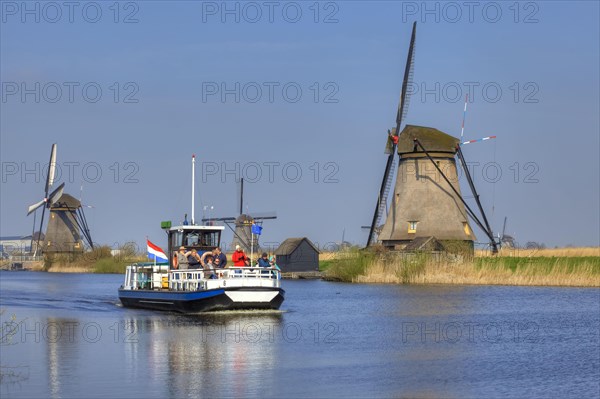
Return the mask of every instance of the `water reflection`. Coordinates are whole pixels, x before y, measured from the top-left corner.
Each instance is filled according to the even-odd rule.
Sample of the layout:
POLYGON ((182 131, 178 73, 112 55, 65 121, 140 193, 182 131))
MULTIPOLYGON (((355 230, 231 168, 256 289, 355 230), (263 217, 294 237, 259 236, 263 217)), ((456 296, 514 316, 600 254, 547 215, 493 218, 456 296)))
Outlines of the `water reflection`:
POLYGON ((74 344, 76 337, 75 328, 78 324, 77 319, 65 318, 47 318, 45 323, 35 327, 35 331, 39 330, 40 337, 47 342, 46 351, 49 391, 52 398, 60 398, 65 396, 62 390, 63 381, 61 377, 75 375, 76 366, 76 362, 79 352, 78 346, 74 344))
POLYGON ((186 397, 200 395, 226 395, 240 396, 256 394, 260 392, 266 378, 270 378, 270 370, 275 369, 277 354, 277 346, 275 342, 275 333, 282 322, 282 313, 263 313, 242 312, 231 314, 214 314, 190 317, 180 316, 172 316, 165 318, 152 317, 144 319, 129 319, 124 322, 130 332, 136 329, 136 333, 141 339, 130 342, 125 349, 128 369, 134 373, 141 364, 149 380, 166 382, 167 395, 175 397, 186 397))

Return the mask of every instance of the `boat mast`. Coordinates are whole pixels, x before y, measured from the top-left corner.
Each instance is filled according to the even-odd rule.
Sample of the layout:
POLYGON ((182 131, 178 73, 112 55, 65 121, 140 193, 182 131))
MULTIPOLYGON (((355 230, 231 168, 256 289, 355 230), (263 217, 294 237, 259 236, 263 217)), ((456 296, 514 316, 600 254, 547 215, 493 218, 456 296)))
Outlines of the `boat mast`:
POLYGON ((195 154, 193 154, 192 157, 192 183, 191 204, 191 225, 195 225, 194 209, 194 204, 195 184, 195 154))

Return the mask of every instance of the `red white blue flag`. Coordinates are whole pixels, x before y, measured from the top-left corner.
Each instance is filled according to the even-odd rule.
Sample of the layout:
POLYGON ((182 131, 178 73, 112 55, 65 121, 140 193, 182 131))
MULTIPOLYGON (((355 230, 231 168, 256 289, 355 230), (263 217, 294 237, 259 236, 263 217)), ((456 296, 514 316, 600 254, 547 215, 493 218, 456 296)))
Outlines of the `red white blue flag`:
POLYGON ((158 262, 168 262, 168 259, 164 252, 161 248, 147 240, 147 253, 149 259, 158 262))

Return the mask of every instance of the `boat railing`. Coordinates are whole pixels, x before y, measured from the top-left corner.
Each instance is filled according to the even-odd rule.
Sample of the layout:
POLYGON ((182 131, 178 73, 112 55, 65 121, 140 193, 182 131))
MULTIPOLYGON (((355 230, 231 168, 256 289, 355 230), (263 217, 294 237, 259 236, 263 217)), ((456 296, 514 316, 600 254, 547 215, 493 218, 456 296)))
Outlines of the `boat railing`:
POLYGON ((170 274, 169 283, 169 289, 179 291, 193 291, 210 289, 220 286, 224 287, 227 286, 226 280, 236 280, 241 282, 241 278, 246 281, 250 280, 275 280, 273 285, 278 285, 281 278, 280 271, 274 268, 248 267, 230 267, 222 269, 218 268, 205 270, 205 269, 171 270, 170 274))
POLYGON ((275 268, 249 267, 235 267, 208 269, 169 270, 169 264, 136 263, 127 267, 125 278, 124 289, 166 289, 178 291, 195 291, 227 286, 227 280, 233 280, 234 285, 256 282, 263 284, 278 286, 281 275, 279 270, 275 268))

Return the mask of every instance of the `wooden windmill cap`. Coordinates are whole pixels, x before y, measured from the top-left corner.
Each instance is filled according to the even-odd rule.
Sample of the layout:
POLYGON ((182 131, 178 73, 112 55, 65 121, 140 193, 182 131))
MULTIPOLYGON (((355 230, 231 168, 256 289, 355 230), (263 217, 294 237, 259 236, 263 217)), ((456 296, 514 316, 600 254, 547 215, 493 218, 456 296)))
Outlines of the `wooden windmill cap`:
MULTIPOLYGON (((406 125, 400 134, 397 149, 399 154, 413 153, 415 144, 414 139, 418 139, 419 141, 428 152, 444 152, 454 154, 456 153, 456 148, 459 143, 459 139, 449 135, 434 128, 411 125, 406 125)), ((422 152, 421 148, 417 148, 417 152, 422 152)))
POLYGON ((60 198, 52 207, 52 209, 76 209, 81 207, 81 202, 77 199, 70 195, 66 193, 64 193, 60 198))

